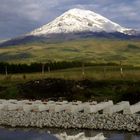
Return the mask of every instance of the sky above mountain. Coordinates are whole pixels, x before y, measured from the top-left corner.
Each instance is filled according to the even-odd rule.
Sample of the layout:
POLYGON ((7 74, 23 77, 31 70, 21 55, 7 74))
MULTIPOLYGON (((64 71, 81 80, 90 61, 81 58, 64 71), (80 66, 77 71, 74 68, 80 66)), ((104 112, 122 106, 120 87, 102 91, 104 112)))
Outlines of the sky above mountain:
POLYGON ((130 27, 136 29, 140 29, 140 17, 139 19, 140 11, 140 0, 0 0, 0 39, 10 38, 18 36, 24 34, 33 30, 51 21, 66 11, 73 8, 78 8, 91 10, 102 15, 119 24, 126 27, 130 27))

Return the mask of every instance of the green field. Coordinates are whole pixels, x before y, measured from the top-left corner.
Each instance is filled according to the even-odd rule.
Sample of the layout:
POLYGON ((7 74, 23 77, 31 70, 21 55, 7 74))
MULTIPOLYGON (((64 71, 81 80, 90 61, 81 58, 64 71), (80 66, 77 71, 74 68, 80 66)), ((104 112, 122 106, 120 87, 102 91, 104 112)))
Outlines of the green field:
POLYGON ((89 67, 85 67, 83 71, 83 69, 82 67, 76 68, 71 68, 59 70, 50 71, 50 72, 45 71, 44 75, 43 73, 42 75, 42 71, 39 73, 34 73, 16 74, 8 74, 8 76, 6 76, 3 74, 0 75, 0 83, 4 82, 8 83, 19 82, 26 82, 32 80, 50 78, 57 78, 68 79, 72 79, 79 80, 84 78, 85 79, 103 80, 140 80, 140 67, 133 67, 123 66, 122 69, 123 70, 121 74, 120 66, 87 66, 89 67), (83 72, 84 70, 84 74, 83 72))
POLYGON ((0 98, 4 98, 9 99, 13 98, 20 99, 41 99, 52 98, 59 99, 59 97, 65 97, 63 98, 70 101, 73 100, 78 100, 87 101, 91 99, 99 101, 108 100, 113 100, 114 102, 118 102, 122 100, 128 100, 132 103, 138 102, 140 99, 140 68, 132 67, 123 67, 123 73, 121 73, 119 66, 94 66, 90 67, 85 67, 84 72, 82 68, 76 68, 66 69, 48 72, 43 73, 45 74, 39 73, 15 74, 4 76, 6 75, 0 75, 0 98))
POLYGON ((12 74, 4 75, 0 74, 0 98, 4 98, 9 99, 13 98, 20 99, 44 99, 53 98, 58 99, 62 97, 66 100, 72 101, 73 100, 80 100, 84 101, 95 100, 99 101, 110 100, 117 102, 124 100, 129 100, 131 104, 140 101, 140 41, 136 40, 120 40, 98 39, 83 39, 79 40, 75 40, 49 43, 45 42, 40 42, 25 44, 18 46, 12 46, 0 48, 0 62, 4 61, 4 62, 20 64, 23 63, 29 64, 33 62, 45 63, 60 62, 64 61, 71 62, 81 62, 84 64, 94 64, 87 67, 83 67, 75 68, 71 68, 47 72, 47 67, 45 73, 40 72, 38 73, 12 74), (110 66, 110 64, 106 65, 108 63, 113 63, 119 65, 110 66), (103 65, 95 65, 97 64, 105 64, 103 65), (120 67, 120 61, 122 65, 120 67))
POLYGON ((125 64, 135 65, 140 66, 140 41, 132 40, 117 40, 97 39, 85 39, 81 40, 70 41, 58 42, 50 43, 42 42, 34 43, 19 45, 21 46, 11 46, 3 48, 0 48, 0 61, 5 61, 15 63, 23 63, 38 62, 59 61, 81 61, 97 63, 104 63, 113 62, 118 63, 121 61, 125 64))

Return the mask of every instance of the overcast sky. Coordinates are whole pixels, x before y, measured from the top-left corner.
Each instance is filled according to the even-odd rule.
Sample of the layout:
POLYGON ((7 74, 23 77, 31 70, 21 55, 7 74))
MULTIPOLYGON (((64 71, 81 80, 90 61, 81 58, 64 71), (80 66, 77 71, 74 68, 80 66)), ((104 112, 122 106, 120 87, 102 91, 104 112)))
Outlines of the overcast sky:
POLYGON ((77 8, 88 9, 98 13, 122 25, 122 26, 140 29, 140 0, 0 0, 0 39, 4 38, 8 38, 15 37, 28 32, 45 24, 52 20, 63 13, 64 12, 72 8, 77 8))

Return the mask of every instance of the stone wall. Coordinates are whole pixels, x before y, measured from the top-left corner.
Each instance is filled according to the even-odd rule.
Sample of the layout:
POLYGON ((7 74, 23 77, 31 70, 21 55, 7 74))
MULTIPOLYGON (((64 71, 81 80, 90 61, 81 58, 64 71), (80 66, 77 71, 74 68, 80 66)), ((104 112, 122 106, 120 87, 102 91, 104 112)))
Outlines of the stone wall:
POLYGON ((57 102, 49 101, 50 102, 35 101, 21 100, 23 101, 11 100, 0 100, 0 125, 5 125, 15 127, 38 127, 43 128, 41 127, 74 128, 94 129, 115 130, 123 130, 140 132, 140 114, 136 114, 140 111, 140 103, 130 106, 129 102, 121 102, 115 105, 114 105, 112 101, 98 103, 96 102, 90 102, 83 103, 79 101, 77 102, 69 102, 65 101, 61 102, 57 102))
POLYGON ((0 114, 0 125, 3 125, 15 127, 17 126, 20 127, 38 127, 43 128, 41 127, 64 128, 74 128, 95 129, 114 130, 123 130, 140 132, 140 115, 129 115, 119 114, 117 113, 112 115, 102 114, 98 114, 90 113, 92 114, 80 113, 81 112, 76 113, 58 112, 59 113, 43 111, 44 112, 33 112, 15 111, 1 111, 0 114))

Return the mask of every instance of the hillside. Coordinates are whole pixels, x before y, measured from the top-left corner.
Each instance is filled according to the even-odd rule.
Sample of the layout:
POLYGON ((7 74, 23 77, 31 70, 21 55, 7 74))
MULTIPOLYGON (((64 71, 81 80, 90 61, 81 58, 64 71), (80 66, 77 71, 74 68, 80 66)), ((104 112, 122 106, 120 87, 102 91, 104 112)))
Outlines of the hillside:
POLYGON ((53 61, 81 61, 102 63, 111 62, 115 62, 119 63, 121 61, 125 64, 139 65, 140 67, 140 41, 132 40, 120 40, 100 39, 80 39, 78 40, 58 42, 51 43, 43 42, 30 43, 16 46, 12 46, 0 48, 0 61, 4 61, 8 62, 19 63, 42 62, 53 61))

